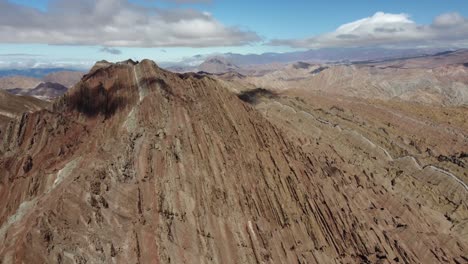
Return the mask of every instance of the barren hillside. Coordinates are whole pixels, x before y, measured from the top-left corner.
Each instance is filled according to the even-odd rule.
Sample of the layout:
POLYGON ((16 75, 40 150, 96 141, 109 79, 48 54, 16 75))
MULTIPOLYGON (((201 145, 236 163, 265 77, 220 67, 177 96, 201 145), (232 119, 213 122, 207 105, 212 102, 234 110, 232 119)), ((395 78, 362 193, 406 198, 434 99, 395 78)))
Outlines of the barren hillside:
MULTIPOLYGON (((67 95, 56 101, 52 111, 41 111, 26 115, 10 126, 0 148, 0 258, 3 262, 116 263, 387 263, 433 263, 455 261, 461 263, 467 259, 467 190, 458 171, 452 170, 461 178, 455 178, 425 160, 420 165, 409 146, 407 156, 398 155, 405 147, 391 149, 374 138, 387 138, 368 134, 371 120, 380 119, 376 127, 389 123, 384 129, 390 138, 401 136, 392 127, 392 117, 388 110, 399 105, 386 105, 368 116, 360 112, 359 104, 343 100, 345 109, 331 107, 335 101, 296 98, 294 94, 277 95, 263 91, 258 99, 244 102, 221 82, 212 77, 193 74, 175 74, 161 69, 153 62, 145 60, 139 63, 131 61, 115 64, 100 62, 67 95)), ((456 128, 465 129, 464 110, 454 109, 456 123, 447 124, 447 145, 466 147, 466 136, 456 128)), ((433 147, 433 152, 447 155, 456 152, 442 143, 433 147)), ((437 137, 440 131, 435 129, 427 135, 437 137)))

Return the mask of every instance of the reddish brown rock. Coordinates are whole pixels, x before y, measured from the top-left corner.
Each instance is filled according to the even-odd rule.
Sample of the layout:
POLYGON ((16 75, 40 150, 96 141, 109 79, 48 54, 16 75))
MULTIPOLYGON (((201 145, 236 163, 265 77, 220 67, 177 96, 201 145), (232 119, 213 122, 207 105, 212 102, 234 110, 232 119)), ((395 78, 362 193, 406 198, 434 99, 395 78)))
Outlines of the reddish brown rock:
MULTIPOLYGON (((117 64, 101 63, 64 97, 56 102, 53 110, 26 114, 9 128, 0 149, 0 259, 5 263, 287 263, 434 263, 445 261, 465 261, 467 249, 466 238, 450 229, 451 223, 437 208, 419 204, 392 190, 389 179, 373 172, 346 162, 333 147, 307 144, 312 139, 305 135, 292 135, 279 120, 276 125, 251 106, 243 102, 214 78, 192 74, 174 74, 158 68, 153 62, 146 60, 139 63, 129 61, 117 64)), ((459 213, 466 216, 466 191, 454 189, 462 203, 459 213)))

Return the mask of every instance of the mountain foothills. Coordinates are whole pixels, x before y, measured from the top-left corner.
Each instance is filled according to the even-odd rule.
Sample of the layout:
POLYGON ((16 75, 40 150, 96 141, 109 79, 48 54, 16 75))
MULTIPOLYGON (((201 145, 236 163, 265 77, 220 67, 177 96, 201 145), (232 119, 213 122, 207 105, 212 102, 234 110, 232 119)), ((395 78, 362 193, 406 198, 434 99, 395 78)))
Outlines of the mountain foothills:
POLYGON ((8 123, 17 118, 20 118, 23 114, 25 112, 31 113, 45 108, 49 105, 49 103, 32 97, 26 96, 16 96, 6 92, 0 90, 0 138, 2 136, 8 123))
POLYGON ((54 99, 62 95, 71 87, 80 81, 84 73, 77 71, 70 71, 59 69, 55 72, 53 68, 48 71, 44 70, 44 75, 39 75, 39 78, 35 77, 30 77, 31 73, 28 71, 12 71, 12 74, 18 73, 24 75, 11 75, 0 77, 0 90, 4 90, 10 93, 18 95, 26 95, 49 101, 54 99))
MULTIPOLYGON (((408 58, 396 58, 384 60, 357 61, 350 63, 338 63, 334 62, 317 64, 313 62, 298 62, 287 64, 274 64, 246 66, 236 71, 228 71, 225 75, 221 74, 220 78, 236 83, 236 86, 273 89, 279 91, 295 89, 307 92, 315 91, 329 94, 351 96, 349 97, 380 99, 388 100, 390 99, 436 105, 468 105, 468 49, 450 52, 438 53, 434 55, 420 56, 408 58)), ((218 70, 210 72, 219 74, 218 70)))
MULTIPOLYGON (((410 48, 390 49, 375 47, 371 47, 349 48, 342 47, 338 48, 324 48, 302 51, 297 51, 278 53, 273 52, 260 54, 251 54, 221 53, 207 59, 208 62, 215 57, 222 61, 226 60, 233 64, 241 67, 245 67, 273 64, 287 64, 299 61, 307 61, 317 63, 340 62, 347 62, 401 58, 416 57, 424 57, 439 53, 447 52, 447 49, 435 48, 410 48)), ((196 55, 184 59, 180 62, 172 65, 181 67, 191 65, 205 57, 205 55, 196 55)))
MULTIPOLYGON (((468 110, 466 106, 466 65, 438 65, 423 70, 416 62, 400 61, 344 65, 317 65, 297 63, 259 75, 246 75, 235 72, 219 74, 172 73, 147 60, 136 62, 130 60, 119 63, 98 62, 75 86, 45 109, 23 114, 9 122, 0 135, 0 263, 466 263, 468 259, 468 153, 468 110)), ((10 96, 24 101, 31 98, 10 96)))

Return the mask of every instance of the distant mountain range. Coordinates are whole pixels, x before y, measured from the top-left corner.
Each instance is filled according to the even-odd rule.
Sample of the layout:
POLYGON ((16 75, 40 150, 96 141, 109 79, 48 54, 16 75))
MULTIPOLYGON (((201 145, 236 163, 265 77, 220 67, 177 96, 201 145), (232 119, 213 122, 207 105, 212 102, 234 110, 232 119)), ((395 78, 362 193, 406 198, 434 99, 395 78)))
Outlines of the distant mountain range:
POLYGON ((52 73, 59 72, 81 72, 79 71, 74 69, 64 68, 27 68, 25 69, 0 69, 0 77, 15 76, 24 76, 36 78, 42 78, 52 73))
POLYGON ((35 88, 31 89, 23 89, 19 88, 7 89, 6 91, 13 94, 18 95, 22 95, 35 97, 46 101, 54 99, 64 94, 68 91, 68 88, 62 84, 50 82, 43 82, 36 86, 35 88))
POLYGON ((48 102, 35 98, 28 96, 17 96, 9 93, 5 91, 0 90, 0 137, 4 131, 4 127, 12 120, 19 117, 25 112, 32 112, 37 111, 48 106, 49 104, 48 102))
MULTIPOLYGON (((293 88, 306 92, 317 91, 335 95, 386 100, 395 99, 406 101, 438 105, 468 105, 468 50, 459 50, 452 52, 443 52, 432 55, 414 56, 407 58, 399 58, 361 61, 344 63, 317 63, 297 62, 276 66, 269 69, 262 65, 254 67, 245 66, 234 72, 242 75, 240 76, 233 74, 232 68, 223 75, 218 71, 213 72, 217 78, 234 83, 233 88, 237 90, 241 87, 256 88, 264 88, 281 92, 293 88)), ((218 65, 218 69, 224 68, 218 65)))
POLYGON ((299 61, 322 62, 337 62, 371 60, 397 58, 413 56, 418 56, 431 55, 435 53, 446 51, 447 50, 433 49, 395 49, 373 48, 325 48, 327 49, 322 49, 282 53, 266 53, 258 55, 253 54, 249 55, 245 55, 230 53, 225 54, 225 57, 237 65, 267 64, 270 63, 287 63, 299 61))
POLYGON ((441 49, 397 49, 375 48, 326 48, 322 49, 277 53, 249 54, 244 55, 242 54, 231 53, 204 55, 197 55, 185 59, 177 63, 163 63, 162 65, 169 69, 179 71, 192 71, 199 65, 213 58, 223 58, 233 64, 242 67, 255 65, 280 64, 285 64, 300 61, 319 63, 328 63, 332 62, 336 63, 392 59, 400 58, 428 56, 439 53, 454 52, 441 49))
POLYGON ((59 71, 52 71, 52 69, 41 69, 44 71, 35 71, 39 69, 9 70, 10 73, 37 74, 39 78, 26 75, 13 75, 4 77, 0 77, 0 90, 4 90, 10 93, 18 95, 27 95, 46 100, 51 100, 64 94, 67 90, 78 82, 84 74, 78 71, 69 71, 71 70, 64 71, 61 69, 57 68, 54 70, 61 70, 59 71), (41 75, 47 72, 49 72, 47 75, 41 75))

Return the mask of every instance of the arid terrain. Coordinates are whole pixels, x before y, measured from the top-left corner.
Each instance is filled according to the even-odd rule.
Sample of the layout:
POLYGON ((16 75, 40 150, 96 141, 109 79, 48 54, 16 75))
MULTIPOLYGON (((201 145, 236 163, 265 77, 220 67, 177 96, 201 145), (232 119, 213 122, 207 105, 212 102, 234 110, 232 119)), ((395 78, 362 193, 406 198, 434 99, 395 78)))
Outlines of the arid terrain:
POLYGON ((390 99, 436 105, 461 106, 468 106, 468 68, 465 62, 468 61, 468 50, 459 51, 415 58, 378 61, 370 61, 345 64, 314 64, 303 62, 298 62, 269 69, 265 66, 259 67, 247 68, 243 71, 231 72, 219 75, 221 79, 235 83, 232 88, 244 87, 251 88, 264 88, 278 91, 296 89, 306 92, 317 91, 334 96, 344 96, 360 98, 389 100, 390 99))
POLYGON ((467 0, 381 1, 321 1, 123 0, 0 0, 0 264, 416 264, 468 264, 468 7, 467 0))
POLYGON ((80 81, 84 73, 77 71, 57 71, 45 75, 41 78, 37 78, 19 75, 0 77, 0 89, 16 95, 22 95, 34 97, 44 100, 50 101, 64 94, 70 88, 80 81))
POLYGON ((20 118, 23 114, 25 112, 31 113, 45 108, 49 105, 49 103, 32 97, 26 96, 16 96, 6 92, 0 90, 0 137, 2 137, 5 129, 9 122, 13 121, 15 119, 20 118))
POLYGON ((370 74, 375 67, 350 65, 320 66, 298 63, 260 75, 245 75, 234 72, 213 75, 192 73, 178 74, 163 70, 150 60, 138 62, 129 60, 121 63, 98 62, 81 81, 46 109, 22 115, 5 128, 0 146, 0 263, 468 263, 468 156, 468 110, 465 105, 466 85, 463 65, 438 65, 432 73, 409 69, 377 69, 378 75, 370 74), (405 75, 418 84, 411 86, 402 81, 397 81, 405 75), (426 76, 432 78, 425 89, 418 83, 426 76), (450 78, 440 72, 442 68, 450 69, 450 78), (462 71, 452 75, 454 69, 462 71))

